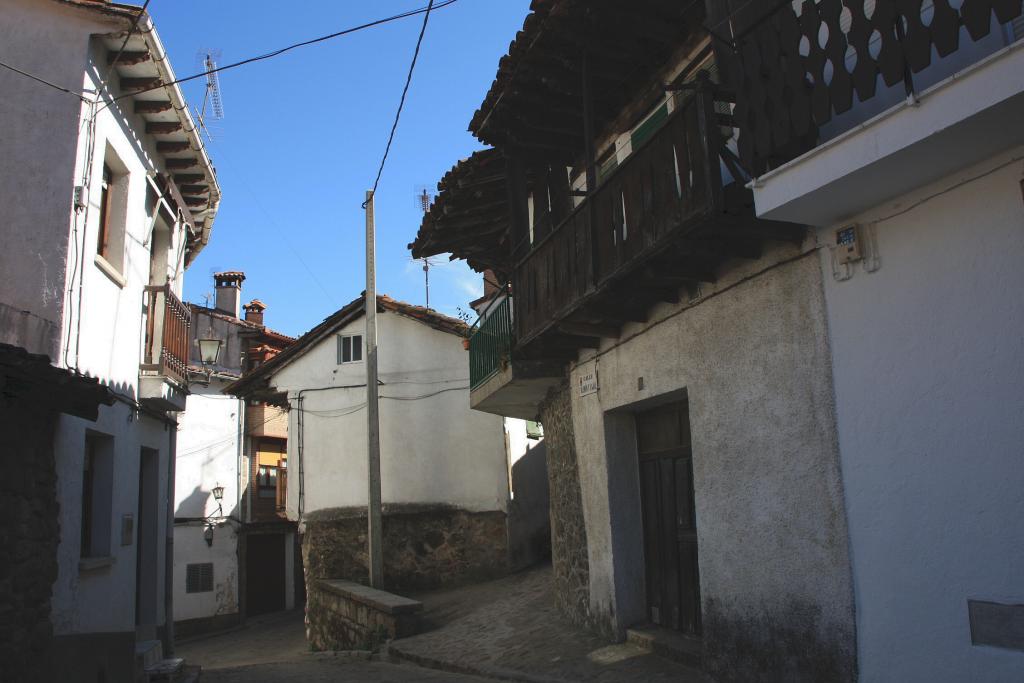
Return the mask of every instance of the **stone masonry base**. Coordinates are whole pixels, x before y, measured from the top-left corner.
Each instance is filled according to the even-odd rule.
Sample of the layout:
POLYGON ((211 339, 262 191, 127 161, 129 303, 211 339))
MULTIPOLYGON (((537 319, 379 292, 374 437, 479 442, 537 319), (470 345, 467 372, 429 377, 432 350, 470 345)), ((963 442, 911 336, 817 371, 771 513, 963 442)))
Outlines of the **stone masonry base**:
POLYGON ((308 589, 307 614, 307 638, 314 650, 375 650, 385 641, 414 635, 417 629, 417 614, 423 607, 419 602, 374 589, 349 581, 318 580, 308 589))
MULTIPOLYGON (((383 518, 384 584, 389 590, 424 589, 455 585, 504 575, 508 570, 508 545, 505 513, 498 511, 474 512, 443 505, 386 505, 383 518)), ((306 517, 302 543, 302 552, 307 588, 320 579, 344 579, 364 583, 368 582, 366 522, 365 509, 336 508, 315 511, 306 517)))

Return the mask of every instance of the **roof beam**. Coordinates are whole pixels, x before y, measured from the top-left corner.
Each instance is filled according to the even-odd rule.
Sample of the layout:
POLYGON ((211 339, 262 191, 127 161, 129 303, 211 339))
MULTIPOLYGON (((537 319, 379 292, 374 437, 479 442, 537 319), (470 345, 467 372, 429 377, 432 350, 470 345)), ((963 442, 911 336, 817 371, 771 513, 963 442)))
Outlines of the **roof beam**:
POLYGON ((151 135, 170 134, 180 131, 183 127, 181 121, 166 122, 159 121, 155 122, 147 122, 146 127, 146 133, 151 135))
POLYGON ((135 100, 135 114, 151 114, 163 112, 172 108, 172 102, 168 100, 164 101, 158 100, 135 100))
POLYGON ((147 49, 143 51, 125 51, 121 52, 113 51, 108 51, 107 58, 108 65, 114 65, 115 63, 120 66, 129 66, 138 64, 150 60, 151 56, 147 49))

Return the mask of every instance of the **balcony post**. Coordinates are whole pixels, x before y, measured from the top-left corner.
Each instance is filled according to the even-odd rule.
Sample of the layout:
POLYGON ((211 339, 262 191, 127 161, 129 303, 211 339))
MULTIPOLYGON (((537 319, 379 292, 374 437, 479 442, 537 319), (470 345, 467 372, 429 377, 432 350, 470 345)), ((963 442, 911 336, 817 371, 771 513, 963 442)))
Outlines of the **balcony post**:
POLYGON ((592 201, 597 186, 596 157, 594 146, 595 133, 594 129, 592 84, 590 75, 589 38, 589 24, 590 12, 589 8, 584 12, 583 43, 581 58, 581 83, 584 136, 584 153, 585 159, 588 207, 586 211, 589 224, 590 240, 590 267, 591 285, 596 286, 600 276, 597 266, 599 262, 597 249, 599 242, 597 233, 596 202, 592 201))

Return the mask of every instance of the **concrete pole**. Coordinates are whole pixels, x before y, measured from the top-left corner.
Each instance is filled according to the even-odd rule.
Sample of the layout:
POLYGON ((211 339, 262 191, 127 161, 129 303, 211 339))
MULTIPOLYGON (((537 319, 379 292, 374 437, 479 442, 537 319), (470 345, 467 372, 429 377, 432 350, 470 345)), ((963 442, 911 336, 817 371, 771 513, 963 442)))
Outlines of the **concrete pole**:
POLYGON ((367 382, 368 456, 368 558, 370 586, 381 589, 383 581, 382 530, 378 393, 375 264, 374 192, 367 190, 366 195, 366 277, 365 310, 366 330, 365 335, 367 382))

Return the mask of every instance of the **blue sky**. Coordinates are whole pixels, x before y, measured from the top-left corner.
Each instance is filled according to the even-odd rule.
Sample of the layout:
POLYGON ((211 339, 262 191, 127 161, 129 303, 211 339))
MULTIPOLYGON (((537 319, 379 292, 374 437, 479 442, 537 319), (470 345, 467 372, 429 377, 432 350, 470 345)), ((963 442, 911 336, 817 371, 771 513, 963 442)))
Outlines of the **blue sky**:
MULTIPOLYGON (((419 15, 220 73, 225 118, 214 124, 210 151, 224 195, 211 242, 187 270, 185 299, 200 303, 212 287, 212 273, 219 270, 244 270, 243 301, 259 298, 268 305, 266 324, 288 334, 300 335, 364 289, 364 193, 372 184, 394 115, 422 19, 419 15)), ((423 273, 406 248, 418 229, 421 214, 413 199, 418 185, 434 190, 440 177, 458 160, 481 146, 465 129, 494 78, 498 62, 527 14, 529 0, 463 0, 432 13, 399 128, 376 197, 378 291, 414 303, 424 303, 423 273)), ((220 50, 222 64, 425 5, 427 0, 378 0, 374 2, 315 0, 151 0, 149 9, 179 78, 200 71, 199 55, 207 49, 220 50)), ((482 292, 480 277, 461 262, 442 259, 431 271, 431 306, 450 315, 482 292)), ((182 85, 190 104, 202 104, 202 80, 182 85)))

